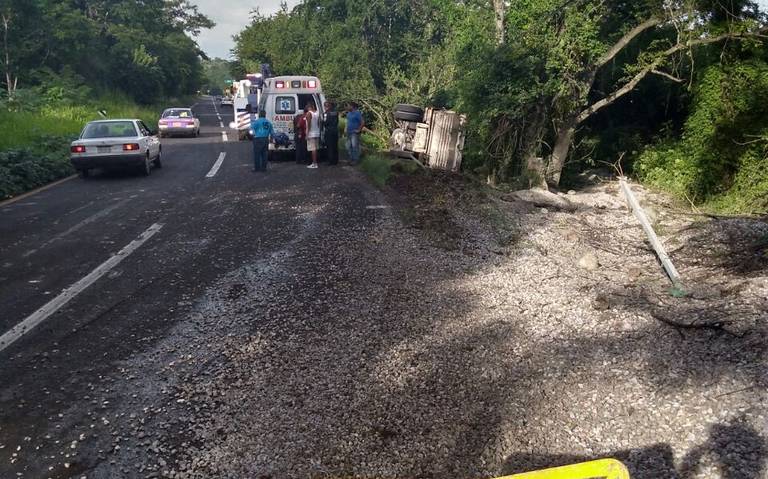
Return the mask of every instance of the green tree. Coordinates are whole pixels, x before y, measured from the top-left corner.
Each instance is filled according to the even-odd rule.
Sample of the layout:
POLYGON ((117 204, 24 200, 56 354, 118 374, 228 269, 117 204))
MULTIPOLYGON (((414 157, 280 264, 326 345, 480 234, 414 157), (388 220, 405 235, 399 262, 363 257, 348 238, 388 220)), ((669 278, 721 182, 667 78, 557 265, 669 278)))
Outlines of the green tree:
POLYGON ((212 58, 214 59, 205 60, 202 65, 205 79, 205 86, 210 89, 215 88, 222 89, 226 87, 226 82, 233 79, 233 64, 227 60, 219 58, 212 58))
POLYGON ((57 0, 0 0, 4 31, 3 79, 4 89, 10 92, 15 86, 53 88, 58 83, 70 84, 74 79, 100 91, 121 90, 141 101, 150 101, 161 96, 173 96, 195 92, 202 79, 201 59, 204 55, 193 38, 201 29, 213 27, 213 22, 198 11, 197 7, 185 0, 147 0, 140 2, 129 0, 76 0, 64 2, 57 0))

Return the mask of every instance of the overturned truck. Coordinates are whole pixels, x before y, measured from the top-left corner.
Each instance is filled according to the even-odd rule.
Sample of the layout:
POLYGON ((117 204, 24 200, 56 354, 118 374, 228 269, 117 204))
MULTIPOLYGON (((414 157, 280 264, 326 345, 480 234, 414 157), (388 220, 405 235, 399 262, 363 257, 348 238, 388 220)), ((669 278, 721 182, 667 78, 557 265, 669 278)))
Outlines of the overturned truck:
POLYGON ((397 104, 394 110, 394 115, 396 126, 390 137, 390 152, 395 156, 414 159, 431 168, 440 169, 457 172, 461 166, 465 136, 466 117, 453 111, 429 107, 424 109, 415 105, 405 104, 397 104))

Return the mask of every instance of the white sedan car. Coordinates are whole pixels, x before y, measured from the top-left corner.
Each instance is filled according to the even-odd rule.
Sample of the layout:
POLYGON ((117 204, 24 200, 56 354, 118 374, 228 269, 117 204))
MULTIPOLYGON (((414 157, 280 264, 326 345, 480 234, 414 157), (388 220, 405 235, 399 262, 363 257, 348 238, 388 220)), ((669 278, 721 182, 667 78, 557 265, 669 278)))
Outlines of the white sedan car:
POLYGON ((158 168, 162 168, 161 157, 162 152, 160 142, 155 132, 149 129, 140 119, 124 119, 122 120, 101 120, 88 123, 84 128, 78 139, 71 143, 71 151, 70 158, 73 166, 83 177, 87 177, 91 169, 102 168, 134 167, 139 169, 143 175, 149 175, 153 165, 158 168))

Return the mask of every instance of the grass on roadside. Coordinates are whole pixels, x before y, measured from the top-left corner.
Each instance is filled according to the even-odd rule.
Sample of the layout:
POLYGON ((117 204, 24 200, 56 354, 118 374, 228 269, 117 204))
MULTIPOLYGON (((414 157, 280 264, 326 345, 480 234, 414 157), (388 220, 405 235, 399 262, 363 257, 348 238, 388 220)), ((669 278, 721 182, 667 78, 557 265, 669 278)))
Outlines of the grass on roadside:
POLYGON ((392 165, 391 161, 383 155, 378 153, 373 153, 365 156, 360 165, 361 170, 365 173, 376 186, 383 188, 392 176, 392 165))
POLYGON ((38 111, 30 112, 16 112, 0 111, 0 130, 3 134, 0 138, 0 151, 9 149, 30 148, 34 149, 41 139, 45 137, 76 137, 87 122, 101 118, 98 111, 104 109, 107 113, 107 118, 140 118, 151 127, 156 123, 161 111, 161 106, 140 106, 125 100, 104 99, 89 105, 68 105, 44 107, 38 111))
MULTIPOLYGON (((0 110, 0 129, 3 133, 0 137, 0 200, 11 197, 74 173, 69 161, 69 143, 78 136, 86 122, 102 118, 99 114, 99 110, 105 110, 108 118, 139 118, 152 128, 156 124, 162 109, 170 105, 161 105, 147 106, 139 105, 118 94, 114 94, 97 99, 87 104, 44 106, 32 111, 14 111, 0 110)), ((180 101, 175 105, 187 105, 186 101, 180 101)))
POLYGON ((424 167, 416 163, 414 160, 394 158, 389 156, 381 151, 366 154, 362 160, 360 166, 361 170, 368 176, 375 185, 381 188, 387 184, 393 175, 415 175, 423 172, 424 167))

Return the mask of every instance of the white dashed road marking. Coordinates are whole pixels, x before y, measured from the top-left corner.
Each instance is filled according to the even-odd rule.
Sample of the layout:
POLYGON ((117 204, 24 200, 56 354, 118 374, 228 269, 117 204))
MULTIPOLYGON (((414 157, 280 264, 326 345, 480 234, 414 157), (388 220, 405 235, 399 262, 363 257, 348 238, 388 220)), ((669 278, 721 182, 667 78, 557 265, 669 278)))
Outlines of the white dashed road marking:
POLYGON ((137 238, 86 276, 68 288, 0 337, 0 352, 5 349, 45 320, 110 271, 162 229, 163 225, 155 223, 151 226, 137 238))
POLYGON ((223 131, 221 133, 222 137, 222 141, 224 142, 228 142, 228 137, 227 132, 223 131))
POLYGON ((215 176, 219 170, 226 156, 226 152, 221 152, 217 160, 212 167, 211 170, 207 173, 206 178, 211 178, 215 176))

